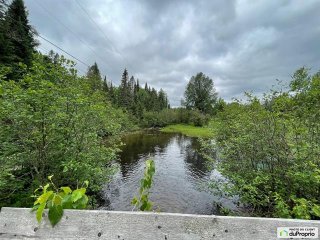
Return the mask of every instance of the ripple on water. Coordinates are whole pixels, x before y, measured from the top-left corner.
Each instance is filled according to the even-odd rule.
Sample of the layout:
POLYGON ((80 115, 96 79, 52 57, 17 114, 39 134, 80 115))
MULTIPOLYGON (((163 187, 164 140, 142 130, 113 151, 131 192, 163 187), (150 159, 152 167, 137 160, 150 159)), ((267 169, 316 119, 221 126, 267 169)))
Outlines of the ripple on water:
POLYGON ((154 202, 155 208, 159 209, 163 212, 170 212, 200 214, 213 214, 217 213, 215 206, 214 201, 219 201, 219 197, 211 194, 206 188, 207 182, 213 175, 206 169, 204 159, 196 152, 199 148, 199 144, 196 139, 176 134, 169 134, 156 132, 145 134, 141 133, 128 135, 123 138, 123 142, 127 145, 123 147, 119 162, 120 166, 120 172, 116 174, 111 182, 105 186, 103 191, 107 204, 101 208, 112 210, 132 210, 130 203, 133 196, 137 194, 141 178, 143 175, 145 160, 149 158, 155 160, 156 170, 153 186, 151 190, 150 199, 154 202))

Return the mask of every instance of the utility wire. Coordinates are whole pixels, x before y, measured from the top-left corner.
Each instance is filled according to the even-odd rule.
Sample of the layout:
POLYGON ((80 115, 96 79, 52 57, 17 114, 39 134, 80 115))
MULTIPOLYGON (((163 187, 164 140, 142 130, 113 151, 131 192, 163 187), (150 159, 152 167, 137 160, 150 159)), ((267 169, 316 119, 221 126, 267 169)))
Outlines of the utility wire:
POLYGON ((115 50, 118 55, 120 55, 124 62, 129 65, 132 69, 133 70, 134 70, 132 66, 128 62, 122 54, 116 47, 104 32, 101 28, 96 22, 90 15, 86 10, 80 3, 78 0, 75 0, 75 1, 78 5, 81 10, 86 14, 89 19, 96 27, 102 34, 106 40, 110 43, 111 47, 115 50))
MULTIPOLYGON (((53 46, 57 48, 69 56, 81 63, 87 67, 90 67, 89 64, 86 63, 73 55, 65 50, 61 47, 49 40, 45 37, 38 33, 34 30, 31 28, 30 30, 28 26, 25 25, 21 25, 28 30, 29 30, 36 36, 42 39, 47 42, 53 46)), ((8 17, 12 20, 15 21, 16 21, 16 20, 9 16, 5 16, 8 17)))
POLYGON ((56 21, 60 24, 70 32, 80 41, 90 49, 94 54, 96 56, 102 60, 106 65, 110 67, 109 63, 106 63, 106 61, 100 57, 97 53, 87 42, 83 40, 71 29, 67 26, 60 20, 52 14, 51 13, 47 8, 43 6, 44 5, 37 0, 35 2, 45 11, 56 21))
POLYGON ((76 60, 84 65, 88 67, 90 67, 89 64, 88 64, 84 62, 78 58, 69 53, 65 50, 60 47, 46 38, 42 36, 38 33, 37 37, 38 36, 39 37, 50 44, 54 46, 63 52, 76 60))

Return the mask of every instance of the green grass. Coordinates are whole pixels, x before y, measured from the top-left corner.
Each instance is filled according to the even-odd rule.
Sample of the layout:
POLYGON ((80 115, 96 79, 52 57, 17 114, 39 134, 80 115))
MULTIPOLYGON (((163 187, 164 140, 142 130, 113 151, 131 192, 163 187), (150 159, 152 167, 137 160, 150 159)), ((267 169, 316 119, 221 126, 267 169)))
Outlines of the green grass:
POLYGON ((207 127, 198 127, 190 125, 178 124, 174 124, 176 125, 169 125, 165 127, 160 130, 161 132, 174 133, 181 133, 188 136, 193 137, 199 137, 206 138, 213 137, 213 133, 212 129, 206 126, 207 127))

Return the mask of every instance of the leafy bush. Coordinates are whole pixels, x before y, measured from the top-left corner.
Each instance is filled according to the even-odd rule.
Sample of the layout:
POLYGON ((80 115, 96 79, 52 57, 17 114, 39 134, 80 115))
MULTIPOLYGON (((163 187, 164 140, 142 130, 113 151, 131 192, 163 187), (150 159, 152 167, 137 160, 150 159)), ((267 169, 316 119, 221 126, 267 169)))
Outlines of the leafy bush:
POLYGON ((230 193, 239 195, 242 202, 252 209, 255 214, 262 216, 287 217, 310 219, 319 219, 320 195, 320 101, 315 99, 320 99, 320 73, 310 76, 304 67, 295 73, 291 85, 291 89, 287 92, 273 92, 265 97, 264 104, 255 97, 248 95, 248 102, 244 104, 237 102, 227 105, 224 110, 218 114, 217 120, 218 122, 216 136, 221 159, 217 164, 219 169, 229 180, 229 189, 230 193))
POLYGON ((190 110, 182 108, 179 108, 175 109, 165 109, 161 111, 157 112, 144 112, 142 122, 142 126, 145 127, 163 127, 168 125, 181 123, 193 125, 198 126, 203 126, 207 124, 208 124, 209 119, 210 119, 208 115, 206 115, 202 114, 199 110, 190 110))
POLYGON ((49 176, 48 178, 50 182, 44 186, 39 186, 41 187, 34 192, 36 192, 41 189, 42 193, 37 199, 34 203, 33 211, 36 211, 36 217, 39 223, 40 223, 43 217, 43 213, 44 209, 48 208, 48 216, 49 220, 53 227, 60 221, 63 215, 63 209, 85 209, 87 205, 88 201, 88 197, 86 195, 86 189, 88 186, 88 181, 85 181, 84 186, 73 191, 70 187, 63 187, 57 188, 55 184, 52 181, 52 176, 49 176))
POLYGON ((89 193, 98 193, 102 185, 114 171, 112 161, 117 158, 118 149, 117 138, 122 130, 130 127, 128 123, 128 117, 120 110, 114 109, 105 98, 104 94, 99 91, 93 91, 87 78, 77 76, 73 63, 61 57, 58 63, 54 64, 50 62, 44 57, 37 54, 34 58, 33 64, 29 71, 18 81, 4 80, 6 68, 0 72, 0 120, 0 192, 1 206, 29 206, 31 201, 29 196, 37 186, 44 184, 47 175, 54 174, 58 186, 62 186, 71 183, 82 182, 86 180, 90 181, 89 193))

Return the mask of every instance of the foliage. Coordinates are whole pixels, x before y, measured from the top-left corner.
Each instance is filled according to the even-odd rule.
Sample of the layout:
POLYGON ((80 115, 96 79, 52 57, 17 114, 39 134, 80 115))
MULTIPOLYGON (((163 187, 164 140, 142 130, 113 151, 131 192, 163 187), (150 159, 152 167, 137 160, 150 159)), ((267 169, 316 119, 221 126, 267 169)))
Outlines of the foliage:
POLYGON ((35 52, 35 47, 38 44, 34 37, 36 33, 34 29, 30 26, 27 17, 27 12, 24 5, 23 0, 13 0, 9 6, 6 2, 1 3, 1 7, 4 12, 0 18, 0 64, 3 65, 8 66, 13 70, 7 73, 9 78, 14 80, 18 80, 25 71, 25 68, 21 67, 20 63, 22 63, 29 67, 31 66, 34 50, 35 52))
POLYGON ((88 197, 86 194, 86 189, 88 186, 88 181, 85 181, 83 187, 73 190, 69 187, 63 187, 57 188, 55 184, 52 181, 52 176, 49 176, 48 178, 50 182, 36 190, 35 192, 42 190, 41 195, 37 197, 37 199, 34 203, 33 211, 36 211, 36 217, 38 222, 40 223, 43 217, 44 209, 48 208, 48 217, 50 222, 53 227, 60 221, 63 215, 63 209, 86 209, 88 201, 88 197))
POLYGON ((141 88, 138 78, 137 80, 132 76, 129 80, 129 74, 126 68, 122 75, 121 83, 119 87, 116 87, 109 83, 105 80, 104 86, 104 90, 110 101, 114 104, 125 109, 136 117, 139 122, 143 117, 143 112, 157 112, 166 109, 170 108, 169 102, 166 94, 161 88, 159 92, 153 88, 150 88, 146 82, 145 88, 141 88))
POLYGON ((176 125, 170 125, 165 127, 160 130, 163 132, 171 133, 169 132, 177 133, 181 133, 187 136, 193 137, 197 137, 206 138, 212 137, 212 133, 210 128, 206 127, 198 127, 190 125, 178 124, 174 124, 176 125))
POLYGON ((53 63, 46 57, 35 53, 32 68, 17 81, 1 81, 10 69, 1 68, 0 85, 0 161, 1 165, 0 176, 0 192, 1 206, 29 206, 31 201, 28 197, 32 191, 37 186, 44 183, 47 175, 54 174, 58 185, 62 186, 72 182, 89 180, 91 184, 88 190, 90 194, 97 194, 103 183, 108 180, 115 168, 111 164, 116 158, 119 151, 117 138, 122 131, 131 127, 128 117, 122 110, 116 109, 105 99, 105 95, 99 90, 92 92, 90 81, 85 77, 78 77, 73 63, 62 56, 58 58, 58 63, 53 63))
POLYGON ((102 88, 102 79, 100 73, 100 71, 98 67, 97 63, 93 63, 95 64, 90 67, 89 68, 87 74, 87 78, 91 87, 93 91, 101 90, 102 88))
POLYGON ((220 153, 215 163, 223 174, 229 179, 228 190, 230 194, 239 195, 242 202, 248 206, 254 213, 260 216, 289 217, 309 219, 319 219, 320 195, 320 103, 320 74, 309 75, 307 68, 301 68, 294 74, 288 92, 274 91, 265 96, 263 103, 257 98, 247 93, 248 99, 247 103, 235 102, 226 105, 224 111, 220 112, 216 118, 217 126, 215 132, 217 143, 217 148, 220 153))
POLYGON ((204 126, 209 123, 208 122, 209 120, 209 116, 203 114, 200 112, 201 111, 182 108, 176 108, 172 109, 163 109, 162 111, 154 112, 149 112, 145 111, 143 114, 142 120, 140 124, 144 127, 163 127, 172 124, 187 124, 197 126, 204 126))
POLYGON ((184 101, 184 105, 188 108, 195 109, 197 109, 203 113, 208 114, 212 114, 214 106, 217 100, 217 94, 215 90, 213 81, 211 79, 201 72, 196 75, 197 76, 192 76, 188 84, 187 85, 184 95, 185 97, 184 101))
POLYGON ((148 211, 152 210, 153 203, 149 200, 149 195, 153 180, 153 176, 155 172, 155 165, 153 160, 147 160, 146 163, 145 171, 144 172, 144 176, 140 181, 139 196, 132 199, 131 203, 135 208, 139 208, 142 211, 148 211))

